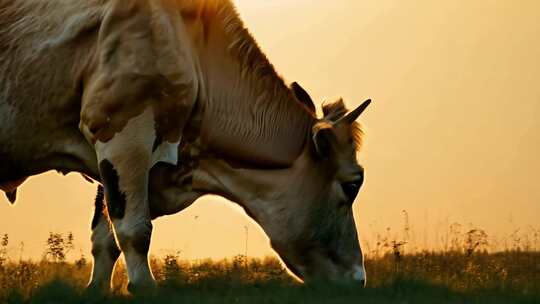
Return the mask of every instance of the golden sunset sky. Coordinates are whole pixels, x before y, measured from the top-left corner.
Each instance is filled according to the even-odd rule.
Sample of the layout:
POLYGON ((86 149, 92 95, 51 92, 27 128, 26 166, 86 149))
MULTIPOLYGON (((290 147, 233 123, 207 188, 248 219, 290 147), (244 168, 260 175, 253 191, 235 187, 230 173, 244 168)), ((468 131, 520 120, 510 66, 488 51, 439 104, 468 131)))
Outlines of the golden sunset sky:
MULTIPOLYGON (((359 158, 366 170, 366 181, 354 207, 360 237, 366 251, 377 233, 400 230, 403 224, 403 210, 407 210, 413 234, 413 244, 430 247, 439 246, 449 224, 459 222, 466 228, 470 223, 501 239, 517 229, 540 229, 540 29, 540 0, 452 0, 335 0, 237 0, 238 8, 245 22, 281 75, 289 82, 299 81, 319 103, 342 96, 351 108, 369 97, 374 101, 361 120, 366 132, 366 144, 359 158)), ((12 207, 2 195, 0 199, 0 234, 9 233, 11 239, 10 254, 18 258, 20 242, 24 242, 23 257, 39 258, 49 231, 60 232, 74 231, 77 247, 90 257, 90 226, 95 188, 76 174, 63 177, 54 172, 29 179, 20 189, 18 203, 12 207)), ((183 213, 156 220, 151 253, 158 255, 180 250, 183 258, 222 258, 245 253, 245 227, 248 226, 248 256, 262 256, 272 254, 267 239, 239 208, 219 197, 205 197, 183 213)))

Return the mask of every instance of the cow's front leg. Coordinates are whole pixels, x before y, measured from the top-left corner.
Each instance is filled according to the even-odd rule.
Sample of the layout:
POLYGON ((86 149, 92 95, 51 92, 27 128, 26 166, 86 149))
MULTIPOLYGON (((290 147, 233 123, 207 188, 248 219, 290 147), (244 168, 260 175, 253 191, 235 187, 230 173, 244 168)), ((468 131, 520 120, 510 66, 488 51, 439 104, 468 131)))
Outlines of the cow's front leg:
POLYGON ((152 149, 155 139, 153 112, 151 108, 147 108, 143 113, 130 119, 122 130, 106 142, 97 141, 95 145, 98 159, 100 173, 105 190, 108 213, 113 225, 115 235, 121 250, 124 254, 129 280, 128 289, 130 293, 155 288, 155 282, 148 263, 148 256, 152 227, 149 209, 148 188, 149 171, 152 165, 152 149))
POLYGON ((121 252, 117 245, 112 228, 109 221, 108 215, 106 211, 104 197, 103 188, 99 185, 97 192, 95 203, 95 211, 92 223, 92 235, 91 239, 92 243, 93 268, 91 278, 87 288, 93 290, 97 290, 101 292, 106 292, 110 289, 113 270, 117 260, 121 252))

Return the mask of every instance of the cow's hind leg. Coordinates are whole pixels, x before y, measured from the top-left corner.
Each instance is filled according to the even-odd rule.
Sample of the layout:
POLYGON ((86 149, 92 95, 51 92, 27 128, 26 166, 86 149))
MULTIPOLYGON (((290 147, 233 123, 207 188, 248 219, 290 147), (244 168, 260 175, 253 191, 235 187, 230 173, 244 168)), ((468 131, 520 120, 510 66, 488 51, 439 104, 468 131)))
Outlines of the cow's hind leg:
POLYGON ((106 292, 110 289, 113 270, 117 260, 121 252, 116 243, 105 206, 104 198, 104 194, 102 186, 98 186, 95 202, 95 211, 92 223, 92 235, 91 239, 92 243, 93 267, 92 273, 88 288, 92 290, 97 290, 101 292, 106 292))
POLYGON ((148 256, 152 227, 149 209, 148 188, 149 171, 152 165, 152 151, 155 139, 154 120, 152 108, 147 108, 143 113, 129 120, 121 132, 115 134, 113 138, 106 142, 97 141, 95 145, 98 159, 100 173, 105 190, 108 213, 113 225, 115 235, 125 259, 129 279, 128 290, 132 292, 142 291, 155 288, 155 282, 148 263, 148 256))

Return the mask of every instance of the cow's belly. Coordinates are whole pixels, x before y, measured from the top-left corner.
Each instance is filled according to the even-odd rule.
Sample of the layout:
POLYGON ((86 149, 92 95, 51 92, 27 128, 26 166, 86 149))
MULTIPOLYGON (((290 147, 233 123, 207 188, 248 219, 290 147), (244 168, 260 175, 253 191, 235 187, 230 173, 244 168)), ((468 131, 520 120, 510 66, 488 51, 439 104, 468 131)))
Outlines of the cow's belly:
POLYGON ((57 170, 63 172, 77 171, 88 175, 97 177, 97 168, 94 151, 79 131, 75 119, 77 113, 67 114, 67 112, 50 110, 42 107, 42 111, 37 118, 34 114, 36 105, 29 101, 17 100, 17 103, 0 102, 0 188, 5 191, 19 185, 25 178, 51 170, 57 170))

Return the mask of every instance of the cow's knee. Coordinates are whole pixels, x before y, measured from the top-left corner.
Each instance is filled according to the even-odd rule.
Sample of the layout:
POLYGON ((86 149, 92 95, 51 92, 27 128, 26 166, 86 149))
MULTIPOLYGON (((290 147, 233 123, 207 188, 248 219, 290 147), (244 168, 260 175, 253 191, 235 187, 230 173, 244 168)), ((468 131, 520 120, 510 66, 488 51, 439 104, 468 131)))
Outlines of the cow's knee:
POLYGON ((92 243, 92 248, 91 252, 94 259, 102 259, 106 258, 108 260, 115 262, 120 257, 121 252, 116 243, 114 237, 111 233, 106 240, 94 241, 92 243))
POLYGON ((153 230, 153 224, 148 220, 141 223, 132 226, 126 223, 122 223, 116 226, 116 234, 119 244, 123 251, 128 251, 136 253, 142 255, 146 256, 149 250, 152 230, 153 230))

